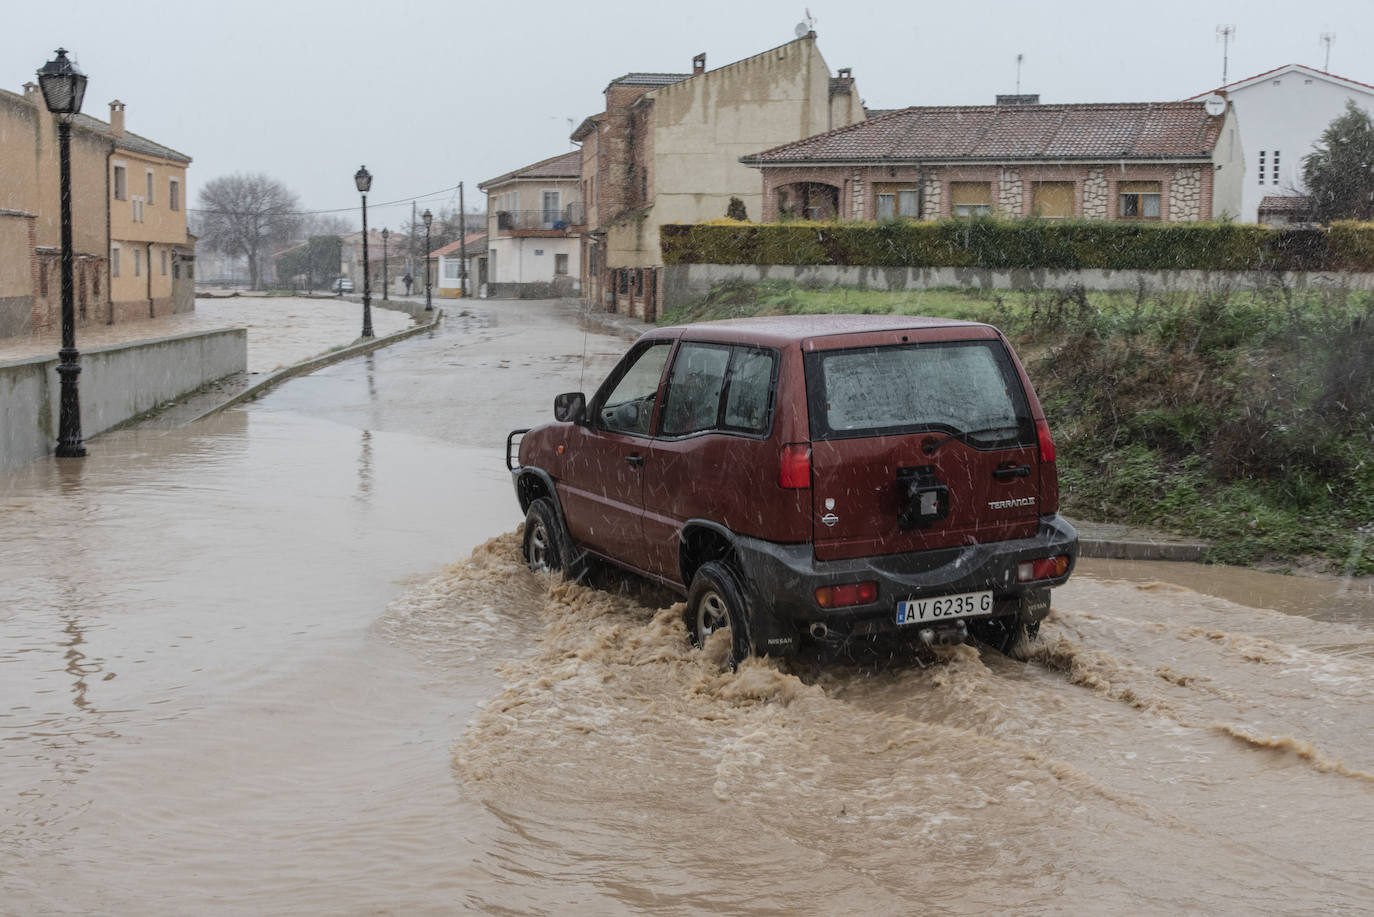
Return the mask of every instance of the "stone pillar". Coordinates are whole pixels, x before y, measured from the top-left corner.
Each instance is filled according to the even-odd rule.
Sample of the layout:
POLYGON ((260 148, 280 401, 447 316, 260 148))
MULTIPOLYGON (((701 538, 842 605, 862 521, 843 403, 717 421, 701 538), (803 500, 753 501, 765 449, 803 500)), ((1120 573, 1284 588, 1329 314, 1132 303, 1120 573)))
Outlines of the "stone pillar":
POLYGON ((1201 208, 1201 176, 1198 168, 1176 168, 1168 193, 1169 209, 1167 216, 1168 221, 1196 221, 1202 219, 1201 208))
POLYGON ((1107 219, 1109 210, 1108 203, 1108 183, 1103 169, 1090 169, 1082 185, 1083 191, 1083 200, 1082 213, 1084 218, 1091 219, 1107 219))

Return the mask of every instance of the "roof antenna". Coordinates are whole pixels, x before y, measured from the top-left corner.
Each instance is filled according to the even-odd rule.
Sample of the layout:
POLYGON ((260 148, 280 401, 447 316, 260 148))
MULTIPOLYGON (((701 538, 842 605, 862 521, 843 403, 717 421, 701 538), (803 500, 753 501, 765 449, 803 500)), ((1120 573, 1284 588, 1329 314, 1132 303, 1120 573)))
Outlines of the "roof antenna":
POLYGON ((1232 24, 1226 24, 1216 26, 1217 40, 1223 44, 1223 72, 1221 86, 1226 87, 1228 80, 1229 46, 1235 35, 1236 27, 1232 24))
POLYGON ((1016 56, 1016 92, 1019 96, 1021 89, 1021 69, 1025 54, 1019 53, 1016 56))
POLYGON ((797 38, 803 38, 814 29, 815 20, 810 13, 809 8, 804 8, 805 18, 795 26, 794 32, 797 38))
POLYGON ((1320 34, 1320 40, 1325 46, 1325 56, 1324 71, 1330 73, 1330 60, 1331 46, 1334 42, 1337 35, 1333 32, 1324 32, 1320 34))

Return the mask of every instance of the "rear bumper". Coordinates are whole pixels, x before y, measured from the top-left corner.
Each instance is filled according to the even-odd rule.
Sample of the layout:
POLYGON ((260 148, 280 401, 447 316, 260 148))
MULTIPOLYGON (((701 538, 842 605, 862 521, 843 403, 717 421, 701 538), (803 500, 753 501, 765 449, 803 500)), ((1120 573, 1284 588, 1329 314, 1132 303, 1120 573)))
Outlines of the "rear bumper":
POLYGON ((764 652, 785 653, 795 648, 799 635, 815 623, 823 623, 836 638, 898 630, 894 615, 898 600, 991 590, 994 595, 994 616, 1017 614, 1035 622, 1049 613, 1048 590, 1065 582, 1074 569, 1078 552, 1078 535, 1073 526, 1057 514, 1041 517, 1037 534, 1027 538, 918 552, 834 561, 816 561, 810 545, 785 545, 743 537, 736 540, 737 555, 746 581, 750 583, 752 636, 757 647, 764 652), (878 586, 878 599, 871 604, 834 609, 822 609, 813 598, 818 587, 873 580, 878 586), (1016 568, 1020 562, 1061 554, 1070 555, 1069 569, 1062 577, 1028 583, 1017 582, 1016 568))

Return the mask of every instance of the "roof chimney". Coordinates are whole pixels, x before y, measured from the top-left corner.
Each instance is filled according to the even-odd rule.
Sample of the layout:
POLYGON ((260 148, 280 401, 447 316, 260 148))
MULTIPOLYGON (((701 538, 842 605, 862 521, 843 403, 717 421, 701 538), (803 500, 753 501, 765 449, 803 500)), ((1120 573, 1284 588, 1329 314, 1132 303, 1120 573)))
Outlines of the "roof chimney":
POLYGON ((118 138, 123 137, 125 130, 125 114, 124 116, 125 104, 117 100, 110 102, 110 132, 112 137, 118 138))
POLYGON ((38 85, 30 81, 23 84, 24 95, 25 99, 37 103, 41 102, 41 94, 38 85))
POLYGON ((703 52, 693 57, 692 61, 693 75, 697 75, 705 72, 706 66, 706 54, 703 52))

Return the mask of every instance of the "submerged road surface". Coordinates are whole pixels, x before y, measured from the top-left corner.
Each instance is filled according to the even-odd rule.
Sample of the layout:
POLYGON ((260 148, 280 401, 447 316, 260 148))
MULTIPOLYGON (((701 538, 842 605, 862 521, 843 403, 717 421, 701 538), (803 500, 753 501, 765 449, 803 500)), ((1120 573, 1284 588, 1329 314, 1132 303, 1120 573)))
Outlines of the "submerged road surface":
POLYGON ((714 654, 690 651, 672 598, 627 581, 579 587, 525 571, 514 531, 520 520, 501 454, 506 431, 546 419, 556 392, 593 388, 626 344, 582 329, 553 303, 497 302, 448 318, 436 332, 291 382, 262 400, 181 431, 125 431, 97 438, 84 462, 41 461, 0 476, 0 914, 835 914, 1370 913, 1374 894, 1374 623, 1368 595, 1346 586, 1228 571, 1088 562, 1057 598, 1035 654, 1025 663, 972 647, 867 666, 757 660, 726 674, 714 654))

